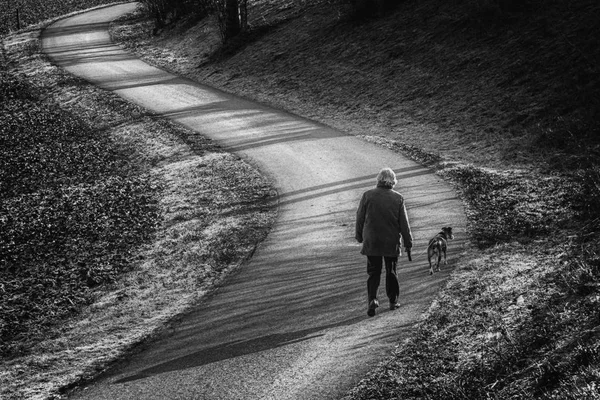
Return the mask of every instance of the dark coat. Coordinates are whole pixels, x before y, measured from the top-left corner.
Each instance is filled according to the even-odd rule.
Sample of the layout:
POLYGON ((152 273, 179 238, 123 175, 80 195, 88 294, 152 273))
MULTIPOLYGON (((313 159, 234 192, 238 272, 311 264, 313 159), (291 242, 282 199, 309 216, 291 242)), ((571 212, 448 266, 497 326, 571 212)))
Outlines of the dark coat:
POLYGON ((403 196, 394 190, 379 186, 374 189, 365 192, 362 197, 357 211, 356 230, 356 239, 359 243, 363 243, 361 253, 368 256, 382 256, 397 257, 400 253, 400 235, 402 237, 405 248, 412 248, 412 236, 403 196))

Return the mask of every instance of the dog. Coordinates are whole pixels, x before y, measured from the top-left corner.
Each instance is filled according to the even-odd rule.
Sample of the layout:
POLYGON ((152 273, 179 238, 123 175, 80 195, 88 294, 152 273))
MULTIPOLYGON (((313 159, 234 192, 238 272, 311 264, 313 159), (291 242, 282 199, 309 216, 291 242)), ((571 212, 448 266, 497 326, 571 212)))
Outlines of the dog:
POLYGON ((427 251, 430 268, 430 275, 432 275, 434 271, 433 270, 432 259, 437 256, 437 262, 435 263, 437 271, 440 271, 440 263, 443 254, 444 260, 444 266, 448 265, 446 259, 447 245, 447 241, 453 239, 452 227, 443 227, 441 232, 436 235, 429 241, 427 251))

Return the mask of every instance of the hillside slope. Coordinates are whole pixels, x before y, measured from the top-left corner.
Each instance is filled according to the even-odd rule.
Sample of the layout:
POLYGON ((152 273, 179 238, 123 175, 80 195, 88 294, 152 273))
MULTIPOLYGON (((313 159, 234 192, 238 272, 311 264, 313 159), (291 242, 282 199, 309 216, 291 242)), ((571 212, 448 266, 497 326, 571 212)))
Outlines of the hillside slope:
POLYGON ((501 12, 489 3, 465 0, 452 5, 436 0, 402 2, 392 14, 378 19, 357 20, 348 7, 335 2, 313 1, 303 2, 304 8, 291 2, 262 1, 252 2, 249 13, 251 33, 222 49, 210 20, 194 24, 190 21, 176 26, 157 38, 157 43, 173 51, 167 65, 172 69, 190 74, 200 80, 307 115, 356 134, 381 136, 423 149, 448 159, 493 167, 556 165, 561 154, 580 153, 580 145, 590 142, 598 156, 599 70, 600 6, 594 0, 532 2, 528 10, 511 13, 501 12))

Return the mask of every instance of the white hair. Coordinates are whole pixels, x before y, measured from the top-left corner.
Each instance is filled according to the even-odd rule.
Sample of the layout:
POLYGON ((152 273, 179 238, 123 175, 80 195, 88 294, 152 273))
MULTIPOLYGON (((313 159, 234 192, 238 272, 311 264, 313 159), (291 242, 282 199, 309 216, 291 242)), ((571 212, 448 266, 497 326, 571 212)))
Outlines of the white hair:
POLYGON ((377 185, 392 188, 396 185, 397 181, 396 175, 392 169, 390 168, 383 168, 379 173, 377 176, 377 185))

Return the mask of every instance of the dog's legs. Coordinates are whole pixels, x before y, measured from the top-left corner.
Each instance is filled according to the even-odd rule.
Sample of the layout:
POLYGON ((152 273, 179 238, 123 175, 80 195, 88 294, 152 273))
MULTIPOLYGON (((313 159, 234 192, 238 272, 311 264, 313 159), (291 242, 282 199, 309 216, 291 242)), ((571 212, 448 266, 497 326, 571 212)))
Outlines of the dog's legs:
POLYGON ((448 249, 444 248, 443 250, 444 260, 444 265, 446 268, 447 264, 447 259, 446 250, 448 249))
POLYGON ((438 257, 436 265, 436 270, 439 271, 440 271, 441 260, 442 258, 442 253, 441 249, 438 249, 438 257))
POLYGON ((433 268, 431 260, 431 256, 432 255, 428 254, 428 258, 430 269, 430 275, 434 274, 433 273, 433 268))

